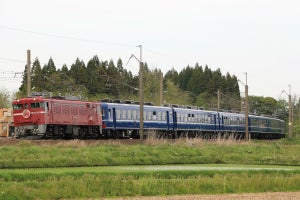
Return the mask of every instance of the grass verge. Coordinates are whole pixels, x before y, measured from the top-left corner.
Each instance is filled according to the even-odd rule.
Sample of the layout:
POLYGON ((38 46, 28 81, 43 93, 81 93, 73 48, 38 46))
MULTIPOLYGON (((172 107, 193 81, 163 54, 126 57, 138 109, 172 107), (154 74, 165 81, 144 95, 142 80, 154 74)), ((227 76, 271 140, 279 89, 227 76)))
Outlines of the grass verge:
POLYGON ((84 199, 91 198, 114 197, 149 196, 194 194, 215 194, 226 193, 273 192, 300 191, 300 170, 269 170, 265 169, 255 170, 192 170, 154 170, 150 171, 142 170, 133 171, 123 170, 112 171, 112 166, 105 170, 97 170, 97 166, 157 165, 180 164, 216 164, 221 165, 228 164, 235 165, 239 164, 256 165, 300 166, 300 140, 285 139, 271 142, 259 141, 244 142, 240 141, 222 141, 218 140, 209 142, 195 139, 183 139, 172 141, 159 140, 155 141, 147 141, 143 144, 128 145, 116 143, 105 144, 96 142, 92 144, 82 141, 75 140, 48 144, 41 144, 37 145, 29 141, 21 141, 14 145, 1 145, 0 150, 0 183, 2 190, 0 194, 0 199, 39 199, 80 198, 84 199))
POLYGON ((0 199, 60 199, 58 198, 69 199, 80 198, 85 199, 89 198, 147 196, 183 195, 184 194, 211 194, 234 193, 278 192, 283 191, 298 191, 300 187, 300 170, 286 171, 269 170, 233 171, 191 171, 187 170, 179 171, 155 171, 147 172, 139 171, 135 172, 129 171, 116 171, 110 170, 104 171, 94 169, 96 168, 72 169, 47 169, 25 170, 1 170, 0 181, 2 188, 0 195, 0 199))
POLYGON ((254 141, 256 142, 226 142, 222 143, 218 142, 206 142, 202 140, 180 140, 175 142, 149 143, 142 145, 138 144, 134 145, 114 144, 97 144, 89 145, 84 143, 84 141, 73 141, 48 145, 35 145, 27 141, 22 141, 16 145, 5 145, 0 147, 0 168, 36 168, 59 167, 107 166, 122 165, 152 165, 175 164, 210 164, 214 163, 219 164, 281 165, 300 165, 300 142, 285 140, 270 142, 254 141))

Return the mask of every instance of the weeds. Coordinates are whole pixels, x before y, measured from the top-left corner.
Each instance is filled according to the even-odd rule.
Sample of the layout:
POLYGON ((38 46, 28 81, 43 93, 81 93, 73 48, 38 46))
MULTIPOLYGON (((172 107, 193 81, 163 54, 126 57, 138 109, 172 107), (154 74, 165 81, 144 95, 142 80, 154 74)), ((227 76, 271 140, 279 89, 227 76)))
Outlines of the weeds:
POLYGON ((272 172, 267 175, 260 173, 249 173, 245 172, 236 174, 232 173, 213 173, 209 175, 183 172, 170 172, 172 171, 159 174, 156 173, 146 174, 141 173, 137 174, 114 174, 74 173, 70 174, 66 173, 59 175, 52 174, 46 176, 42 173, 36 173, 33 177, 28 176, 21 181, 0 179, 0 183, 2 186, 2 191, 0 194, 0 199, 32 199, 85 198, 114 197, 139 196, 152 196, 171 195, 194 194, 240 193, 259 192, 273 191, 271 192, 286 191, 297 191, 300 187, 300 174, 292 175, 272 172))
POLYGON ((300 191, 300 171, 288 171, 284 172, 272 171, 187 171, 155 171, 146 173, 142 171, 134 172, 113 172, 109 170, 100 171, 94 170, 93 166, 132 165, 198 164, 221 163, 235 164, 286 165, 300 165, 300 140, 294 141, 288 139, 272 142, 256 141, 244 142, 243 140, 227 139, 219 137, 213 140, 206 140, 198 138, 189 138, 185 137, 174 140, 160 139, 153 137, 146 140, 143 145, 138 143, 133 145, 122 144, 118 141, 108 140, 106 144, 100 143, 96 141, 72 140, 60 142, 54 141, 51 145, 47 143, 38 145, 30 141, 21 141, 16 145, 5 145, 0 147, 0 168, 2 168, 0 175, 0 184, 2 188, 0 199, 39 199, 80 198, 85 199, 89 198, 110 197, 141 196, 171 195, 184 194, 207 194, 226 193, 257 192, 300 191), (89 166, 88 170, 84 168, 75 168, 89 166), (65 169, 60 167, 76 167, 65 169), (7 170, 10 168, 18 168, 15 170, 7 170), (50 169, 58 167, 58 169, 50 169))
POLYGON ((0 168, 59 167, 103 166, 110 165, 132 165, 165 164, 206 164, 213 163, 244 164, 261 164, 284 165, 300 165, 300 144, 287 145, 285 141, 270 142, 252 141, 248 142, 224 139, 219 138, 211 141, 195 138, 181 138, 176 140, 158 139, 153 138, 146 140, 144 144, 127 145, 121 144, 117 141, 106 141, 109 143, 101 146, 97 141, 93 142, 82 140, 73 140, 58 142, 52 145, 36 145, 27 141, 22 141, 16 146, 0 146, 0 168))

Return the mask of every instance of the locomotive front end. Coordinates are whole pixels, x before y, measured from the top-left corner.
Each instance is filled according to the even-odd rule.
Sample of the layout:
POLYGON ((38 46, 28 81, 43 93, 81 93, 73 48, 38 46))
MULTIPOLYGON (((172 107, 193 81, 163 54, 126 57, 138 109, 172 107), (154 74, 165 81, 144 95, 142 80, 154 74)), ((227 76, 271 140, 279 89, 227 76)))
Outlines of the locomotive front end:
POLYGON ((42 97, 29 97, 27 98, 18 99, 14 101, 13 102, 13 115, 15 126, 15 137, 20 137, 32 135, 43 135, 46 131, 45 115, 47 112, 47 104, 42 97))

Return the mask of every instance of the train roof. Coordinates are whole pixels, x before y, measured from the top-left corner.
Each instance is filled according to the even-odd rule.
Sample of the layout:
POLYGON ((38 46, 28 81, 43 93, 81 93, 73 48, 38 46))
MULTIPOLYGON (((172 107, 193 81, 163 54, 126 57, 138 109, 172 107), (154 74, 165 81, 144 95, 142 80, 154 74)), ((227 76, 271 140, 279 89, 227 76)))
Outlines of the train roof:
MULTIPOLYGON (((109 98, 105 98, 107 99, 101 99, 100 102, 103 103, 110 103, 121 104, 125 105, 123 104, 132 105, 139 105, 140 103, 139 101, 129 100, 125 100, 115 99, 113 100, 109 98)), ((154 106, 152 102, 144 102, 144 105, 153 106, 154 106)))
POLYGON ((89 101, 81 100, 77 98, 72 98, 60 96, 47 97, 45 96, 28 96, 30 97, 19 98, 21 99, 16 99, 11 103, 15 103, 26 101, 26 102, 35 101, 52 101, 71 102, 75 102, 92 103, 96 103, 98 102, 93 102, 89 101))
POLYGON ((223 111, 218 113, 229 116, 235 115, 238 116, 245 116, 245 114, 243 113, 231 112, 227 112, 223 111))
MULTIPOLYGON (((106 105, 117 106, 121 106, 127 108, 133 107, 135 108, 139 108, 139 104, 134 104, 118 103, 103 102, 99 102, 103 105, 108 104, 106 105)), ((144 106, 143 107, 147 109, 151 108, 155 109, 166 110, 171 110, 171 108, 167 107, 156 106, 144 104, 144 106)))
POLYGON ((211 113, 216 114, 219 112, 215 111, 207 110, 197 109, 183 108, 181 108, 173 107, 174 110, 183 112, 198 113, 211 113))
POLYGON ((283 121, 285 120, 282 120, 276 117, 271 116, 259 115, 255 115, 252 114, 248 116, 252 118, 267 119, 273 119, 283 121))

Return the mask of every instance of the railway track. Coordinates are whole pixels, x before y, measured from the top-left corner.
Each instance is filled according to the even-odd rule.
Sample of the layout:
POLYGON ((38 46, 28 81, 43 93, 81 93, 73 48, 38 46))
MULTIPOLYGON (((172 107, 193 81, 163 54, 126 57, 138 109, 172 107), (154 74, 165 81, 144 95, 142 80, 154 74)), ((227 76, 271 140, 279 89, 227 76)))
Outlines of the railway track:
POLYGON ((29 139, 4 138, 0 138, 0 146, 11 145, 27 145, 25 144, 32 145, 45 146, 49 146, 54 145, 52 146, 59 145, 57 146, 63 145, 70 146, 74 146, 78 145, 81 146, 96 145, 94 146, 101 145, 118 145, 122 144, 131 145, 141 144, 141 141, 138 139, 119 139, 99 140, 83 140, 73 139, 67 140, 57 139, 48 139, 46 140, 33 138, 29 139))
MULTIPOLYGON (((26 138, 28 139, 20 138, 12 138, 0 137, 0 146, 11 145, 27 145, 50 146, 88 146, 111 145, 137 145, 139 144, 154 145, 170 143, 175 144, 202 144, 206 143, 225 144, 243 143, 247 144, 248 142, 244 140, 232 139, 211 139, 191 138, 169 139, 162 139, 150 138, 143 141, 139 139, 104 139, 100 140, 88 139, 83 140, 77 139, 71 139, 67 140, 63 139, 48 139, 26 138)), ((278 141, 276 140, 260 140, 268 143, 278 141)))

